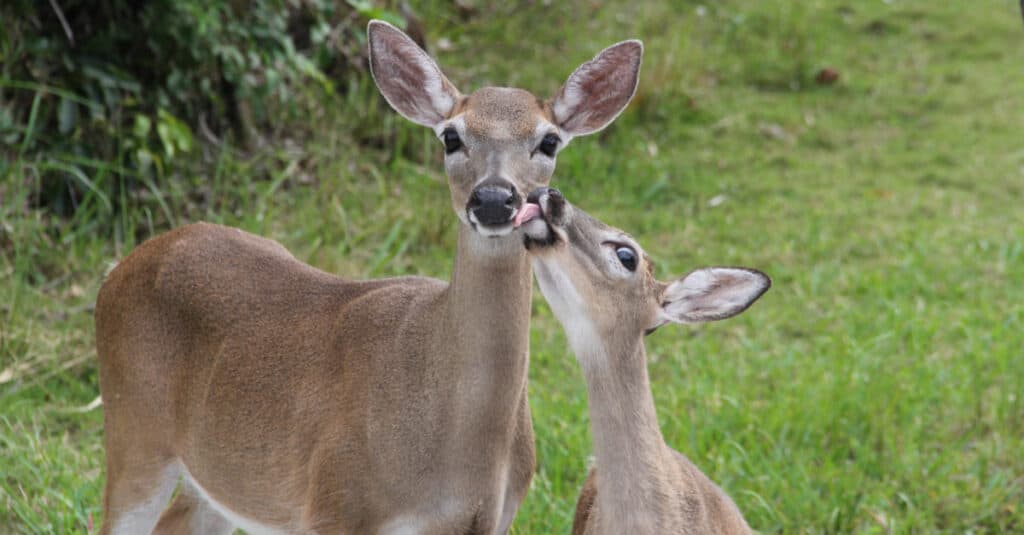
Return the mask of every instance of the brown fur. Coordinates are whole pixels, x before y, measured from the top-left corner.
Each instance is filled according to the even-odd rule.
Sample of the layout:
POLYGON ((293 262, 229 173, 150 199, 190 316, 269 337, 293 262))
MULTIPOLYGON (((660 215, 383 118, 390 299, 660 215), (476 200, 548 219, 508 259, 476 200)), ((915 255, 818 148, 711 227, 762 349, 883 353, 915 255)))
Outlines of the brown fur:
MULTIPOLYGON (((646 366, 643 333, 658 324, 668 285, 655 281, 649 259, 631 237, 566 204, 560 194, 539 196, 549 229, 528 236, 538 244, 529 247, 542 292, 563 325, 586 377, 596 462, 583 485, 577 504, 572 533, 576 535, 629 534, 709 534, 742 535, 752 533, 731 499, 684 456, 666 445, 659 429, 646 366), (615 249, 624 246, 633 249, 639 262, 633 272, 618 264, 615 249)), ((721 307, 723 318, 740 312, 750 303, 721 307)), ((745 295, 752 302, 768 287, 753 285, 745 295)), ((712 295, 726 288, 713 280, 703 287, 712 295)), ((697 303, 718 308, 721 302, 710 299, 697 303)), ((742 271, 763 285, 759 272, 742 271)), ((702 300, 709 296, 694 294, 685 299, 702 300)))
POLYGON ((478 90, 465 99, 465 103, 459 108, 465 112, 465 121, 467 129, 474 134, 486 136, 492 139, 498 134, 510 139, 523 138, 531 139, 539 118, 554 123, 554 119, 550 112, 550 108, 528 91, 515 88, 506 88, 488 87, 478 90))
MULTIPOLYGON (((665 468, 665 479, 676 478, 674 485, 678 487, 685 485, 693 490, 689 493, 674 493, 668 490, 659 493, 664 502, 674 504, 677 510, 673 512, 666 508, 661 514, 674 516, 678 522, 665 522, 661 527, 639 533, 665 533, 703 535, 707 534, 726 535, 745 535, 753 533, 731 499, 718 487, 695 468, 691 461, 681 454, 674 451, 676 468, 665 468)), ((572 535, 592 535, 612 532, 601 528, 599 509, 596 504, 599 491, 597 468, 590 471, 578 497, 572 529, 572 535)), ((653 507, 648 503, 644 507, 653 507)))
MULTIPOLYGON (((526 389, 531 288, 530 262, 510 222, 484 230, 471 220, 468 200, 478 183, 498 178, 518 195, 550 181, 555 158, 533 154, 546 129, 556 129, 550 107, 523 90, 485 87, 464 98, 420 48, 393 26, 374 21, 369 26, 371 71, 386 100, 405 117, 439 131, 459 126, 462 148, 444 158, 454 210, 461 220, 451 282, 415 276, 363 281, 344 280, 299 262, 279 244, 235 229, 209 224, 189 225, 149 240, 124 259, 100 289, 95 315, 101 391, 104 399, 107 472, 102 533, 150 531, 183 474, 186 484, 156 525, 156 533, 221 532, 236 524, 250 531, 296 533, 505 533, 526 492, 534 467, 533 435, 526 389)), ((610 121, 624 107, 636 86, 635 76, 617 97, 602 100, 597 115, 610 121)), ((570 108, 586 115, 589 102, 576 100, 570 108)), ((639 65, 639 57, 619 54, 624 61, 639 65)), ((638 42, 628 48, 639 55, 638 42)))
POLYGON ((572 535, 583 535, 592 513, 597 494, 597 484, 596 482, 597 474, 596 470, 591 469, 582 487, 577 501, 572 529, 572 535))
POLYGON ((231 228, 196 223, 144 243, 112 272, 98 295, 96 320, 108 463, 108 502, 127 503, 150 496, 156 471, 180 462, 213 498, 239 514, 286 531, 374 532, 403 512, 442 510, 446 498, 461 505, 449 513, 437 513, 437 527, 424 531, 445 533, 454 525, 480 525, 489 534, 507 505, 499 497, 517 504, 527 492, 534 455, 526 387, 530 294, 529 269, 525 256, 495 257, 491 262, 466 258, 475 238, 462 230, 452 284, 418 276, 366 281, 347 281, 300 263, 276 243, 231 228))
POLYGON ((581 360, 590 360, 585 369, 588 385, 596 461, 580 493, 573 530, 574 534, 597 535, 622 533, 651 534, 668 533, 694 535, 706 534, 745 535, 751 532, 732 500, 684 456, 665 444, 658 426, 646 368, 646 355, 638 333, 630 343, 603 343, 608 362, 595 362, 597 355, 577 354, 581 360))

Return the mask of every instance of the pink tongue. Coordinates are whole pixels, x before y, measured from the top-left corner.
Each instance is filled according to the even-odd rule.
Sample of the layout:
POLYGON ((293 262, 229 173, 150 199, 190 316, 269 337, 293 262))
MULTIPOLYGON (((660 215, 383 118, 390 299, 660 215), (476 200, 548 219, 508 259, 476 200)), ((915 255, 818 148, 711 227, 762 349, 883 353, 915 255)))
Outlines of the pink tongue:
POLYGON ((531 220, 541 216, 541 211, 539 205, 532 203, 525 203, 520 209, 513 222, 513 227, 518 227, 531 220))
POLYGON ((519 212, 515 214, 515 218, 512 222, 512 227, 518 228, 523 226, 521 225, 526 222, 541 216, 541 206, 533 203, 526 203, 519 208, 519 212))

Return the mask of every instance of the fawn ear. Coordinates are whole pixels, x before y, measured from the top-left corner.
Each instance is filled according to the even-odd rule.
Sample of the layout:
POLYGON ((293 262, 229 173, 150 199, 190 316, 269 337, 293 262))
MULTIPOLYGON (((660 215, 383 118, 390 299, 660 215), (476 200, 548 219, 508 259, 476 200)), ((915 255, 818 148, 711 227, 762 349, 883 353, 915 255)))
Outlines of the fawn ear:
POLYGON ((402 31, 383 21, 373 20, 367 25, 371 74, 377 86, 387 101, 399 114, 416 123, 433 128, 448 116, 460 97, 460 93, 446 78, 432 58, 402 31))
POLYGON ((771 287, 771 278, 759 271, 745 268, 713 267, 696 270, 667 285, 662 293, 661 304, 654 328, 668 322, 685 323, 700 323, 724 319, 737 315, 746 309, 771 287))
POLYGON ((601 130, 620 114, 634 95, 638 82, 643 46, 639 40, 627 40, 609 47, 590 60, 577 68, 555 95, 551 102, 556 121, 562 129, 575 136, 588 134, 601 130))

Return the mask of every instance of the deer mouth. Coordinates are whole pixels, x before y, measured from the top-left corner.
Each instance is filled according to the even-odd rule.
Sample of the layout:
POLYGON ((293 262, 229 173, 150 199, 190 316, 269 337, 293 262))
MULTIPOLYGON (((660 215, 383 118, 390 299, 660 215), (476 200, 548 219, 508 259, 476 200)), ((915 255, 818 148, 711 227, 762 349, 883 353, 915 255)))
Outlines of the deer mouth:
POLYGON ((493 238, 503 237, 513 233, 515 229, 514 223, 510 221, 504 224, 485 224, 474 221, 475 218, 470 215, 470 222, 473 229, 484 237, 493 238))
POLYGON ((540 187, 530 193, 526 201, 521 207, 514 218, 513 225, 523 231, 525 245, 527 249, 551 246, 564 239, 562 229, 567 203, 560 191, 554 188, 540 187))
POLYGON ((511 234, 515 228, 514 222, 522 206, 522 197, 513 184, 504 179, 493 177, 485 180, 472 191, 466 205, 466 219, 477 232, 486 237, 499 237, 511 234))

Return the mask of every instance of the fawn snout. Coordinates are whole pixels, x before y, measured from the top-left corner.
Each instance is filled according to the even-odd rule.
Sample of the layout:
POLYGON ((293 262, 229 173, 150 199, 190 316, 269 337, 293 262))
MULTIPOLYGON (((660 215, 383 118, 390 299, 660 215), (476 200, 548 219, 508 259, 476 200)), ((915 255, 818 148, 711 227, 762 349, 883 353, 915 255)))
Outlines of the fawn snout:
POLYGON ((519 211, 514 222, 516 227, 521 227, 524 233, 524 243, 528 249, 538 246, 550 246, 560 241, 565 241, 565 235, 564 228, 568 220, 567 203, 564 196, 558 189, 544 186, 534 189, 527 197, 526 202, 519 211))

